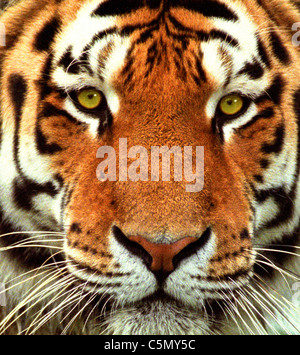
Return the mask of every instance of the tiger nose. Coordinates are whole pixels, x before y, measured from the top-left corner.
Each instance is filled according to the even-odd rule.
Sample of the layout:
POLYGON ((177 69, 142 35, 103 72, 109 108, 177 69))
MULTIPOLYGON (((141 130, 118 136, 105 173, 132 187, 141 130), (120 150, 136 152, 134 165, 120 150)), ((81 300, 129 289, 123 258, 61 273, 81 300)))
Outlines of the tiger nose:
POLYGON ((194 237, 184 237, 174 243, 164 244, 154 243, 141 236, 126 236, 117 226, 113 226, 112 231, 115 238, 120 244, 132 254, 143 260, 145 264, 156 276, 160 275, 161 279, 163 274, 164 278, 173 271, 178 266, 180 262, 192 255, 197 253, 200 249, 204 248, 207 243, 209 243, 211 235, 211 228, 208 228, 204 233, 194 237))
POLYGON ((174 269, 174 264, 173 262, 174 258, 188 246, 193 243, 197 242, 197 238, 193 237, 186 237, 182 239, 171 244, 157 244, 153 243, 142 237, 138 236, 129 236, 128 239, 140 245, 151 257, 149 268, 154 272, 158 272, 156 271, 171 273, 174 269))

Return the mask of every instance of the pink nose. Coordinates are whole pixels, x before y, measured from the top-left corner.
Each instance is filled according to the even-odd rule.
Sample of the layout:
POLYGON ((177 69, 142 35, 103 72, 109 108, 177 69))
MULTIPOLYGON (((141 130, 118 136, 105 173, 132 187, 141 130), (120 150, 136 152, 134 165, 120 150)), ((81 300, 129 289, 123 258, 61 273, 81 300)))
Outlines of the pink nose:
POLYGON ((190 244, 196 242, 198 239, 194 237, 186 237, 178 241, 171 244, 155 244, 150 242, 146 239, 142 237, 138 236, 131 236, 128 238, 132 241, 137 243, 143 247, 148 253, 152 258, 152 262, 150 267, 152 271, 160 271, 171 272, 174 270, 173 259, 178 254, 190 244))

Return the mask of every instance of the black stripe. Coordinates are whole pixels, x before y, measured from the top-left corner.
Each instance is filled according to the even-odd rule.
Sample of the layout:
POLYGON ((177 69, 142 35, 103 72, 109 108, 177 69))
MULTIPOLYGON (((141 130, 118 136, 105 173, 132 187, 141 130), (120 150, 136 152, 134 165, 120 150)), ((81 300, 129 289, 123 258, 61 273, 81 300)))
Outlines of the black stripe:
POLYGON ((114 226, 112 228, 112 232, 114 236, 115 239, 127 250, 134 255, 138 256, 139 258, 143 259, 143 260, 147 267, 151 267, 150 266, 152 262, 152 258, 150 254, 139 244, 128 239, 124 234, 118 227, 114 226))
MULTIPOLYGON (((233 47, 239 48, 239 44, 238 40, 232 37, 227 33, 220 30, 211 30, 213 31, 207 33, 203 31, 195 31, 195 34, 196 36, 200 41, 207 42, 215 39, 220 40, 223 42, 225 42, 233 47)), ((194 36, 190 36, 190 38, 195 38, 194 36)))
POLYGON ((25 98, 27 91, 27 84, 25 80, 21 75, 17 74, 11 74, 8 80, 9 84, 9 91, 12 103, 14 107, 15 115, 16 119, 19 120, 21 115, 22 110, 24 103, 25 98))
POLYGON ((267 91, 267 94, 276 105, 278 105, 282 102, 281 101, 282 94, 285 88, 285 83, 283 79, 280 75, 277 75, 274 80, 272 85, 271 86, 267 91))
POLYGON ((258 53, 262 61, 268 69, 271 67, 271 63, 265 47, 263 42, 259 36, 257 35, 256 34, 258 49, 258 53))
POLYGON ((150 71, 153 69, 154 65, 157 61, 158 54, 157 41, 153 41, 150 47, 148 48, 147 53, 146 64, 151 68, 150 71))
POLYGON ((290 193, 286 193, 283 188, 279 188, 276 192, 276 194, 272 196, 274 199, 276 204, 277 204, 279 211, 277 215, 270 221, 265 224, 264 228, 270 229, 268 228, 274 228, 279 226, 286 222, 293 217, 294 212, 295 208, 294 201, 293 191, 290 193))
POLYGON ((80 223, 72 223, 71 227, 70 228, 70 232, 76 233, 78 234, 82 233, 82 230, 80 226, 80 223))
MULTIPOLYGON (((268 249, 272 249, 269 251, 263 252, 263 256, 258 259, 263 260, 270 260, 270 266, 265 264, 261 265, 258 261, 254 268, 255 273, 259 275, 265 280, 274 277, 278 275, 278 270, 282 269, 286 262, 293 257, 293 253, 297 254, 298 250, 297 249, 300 243, 300 228, 298 225, 294 230, 294 231, 288 234, 284 234, 278 242, 278 238, 274 243, 270 242, 267 246, 268 249)), ((263 248, 267 247, 264 243, 263 248)), ((259 243, 257 247, 260 247, 259 243)), ((290 272, 289 270, 286 271, 290 272)))
MULTIPOLYGON (((163 0, 146 0, 147 6, 151 9, 155 9, 159 8, 162 2, 162 1, 163 0)), ((165 1, 163 1, 163 2, 167 2, 165 1)))
POLYGON ((271 101, 278 106, 281 102, 281 97, 285 87, 285 83, 282 77, 278 74, 273 81, 271 85, 262 95, 258 97, 254 100, 256 104, 258 104, 267 101, 271 101))
POLYGON ((59 88, 53 86, 51 82, 51 74, 53 57, 51 53, 47 59, 44 66, 43 70, 41 72, 41 77, 39 80, 35 81, 36 86, 40 93, 40 102, 42 101, 48 96, 53 93, 58 94, 60 99, 66 99, 68 96, 67 92, 63 89, 59 89, 59 88))
POLYGON ((61 151, 63 150, 62 147, 55 143, 48 143, 47 140, 40 127, 40 121, 37 121, 36 130, 35 135, 36 133, 36 145, 38 150, 40 154, 47 154, 51 155, 61 151))
POLYGON ((241 233, 240 234, 240 238, 243 240, 247 239, 251 239, 251 237, 248 230, 247 229, 243 229, 241 233))
MULTIPOLYGON (((72 198, 75 188, 73 185, 72 187, 68 188, 64 197, 64 202, 63 206, 62 211, 65 211, 67 206, 70 202, 72 198)), ((78 181, 78 177, 75 182, 76 184, 78 181)))
POLYGON ((262 169, 266 169, 270 166, 270 162, 266 159, 261 159, 259 162, 260 165, 262 169))
POLYGON ((122 71, 122 75, 127 77, 126 78, 124 84, 126 85, 130 82, 133 75, 133 66, 134 60, 130 53, 128 53, 126 59, 126 63, 122 71))
POLYGON ((98 128, 98 136, 101 137, 107 129, 111 127, 113 121, 113 117, 108 107, 106 110, 102 111, 101 114, 97 115, 97 118, 100 120, 98 128))
POLYGON ((97 9, 92 13, 92 16, 113 16, 129 14, 130 13, 141 8, 143 6, 143 2, 140 0, 108 0, 103 3, 99 5, 97 9))
POLYGON ((93 36, 91 42, 86 45, 80 57, 75 59, 72 55, 72 46, 68 47, 66 51, 62 56, 58 62, 56 66, 62 66, 68 74, 78 74, 83 70, 81 69, 86 69, 93 76, 93 72, 89 64, 89 51, 94 44, 99 40, 110 33, 115 33, 117 32, 115 28, 107 31, 100 32, 93 36))
POLYGON ((260 63, 256 61, 255 61, 252 63, 247 62, 242 69, 238 72, 237 76, 243 75, 245 74, 249 76, 249 78, 255 80, 261 78, 264 74, 264 70, 260 63))
POLYGON ((20 11, 19 12, 19 16, 17 16, 12 20, 11 18, 10 21, 14 24, 12 28, 12 32, 6 33, 6 37, 5 39, 6 41, 5 50, 8 50, 12 48, 18 43, 19 39, 24 33, 24 28, 27 24, 31 22, 33 18, 38 17, 39 15, 40 10, 44 9, 44 5, 42 7, 40 2, 36 1, 33 8, 29 8, 28 10, 20 11))
POLYGON ((98 6, 96 10, 92 14, 92 16, 111 16, 124 15, 129 14, 145 6, 147 6, 152 9, 155 9, 159 7, 161 2, 160 0, 149 0, 145 1, 139 0, 108 0, 98 6))
POLYGON ((238 128, 238 132, 239 131, 243 130, 251 126, 259 120, 262 119, 268 119, 274 116, 274 111, 273 107, 268 107, 255 116, 248 122, 242 126, 238 128))
POLYGON ((299 0, 292 0, 292 3, 296 8, 300 13, 300 4, 299 0))
POLYGON ((253 177, 255 181, 262 184, 263 182, 264 184, 264 179, 262 175, 254 175, 253 177))
POLYGON ((30 196, 32 197, 39 193, 47 193, 52 196, 55 189, 54 185, 50 182, 43 185, 38 184, 30 179, 26 177, 22 171, 18 153, 19 151, 19 146, 20 124, 22 112, 23 107, 27 91, 27 86, 26 82, 23 77, 17 74, 14 74, 9 77, 9 90, 12 102, 14 106, 15 114, 15 120, 16 124, 14 142, 14 159, 20 179, 14 181, 14 195, 15 201, 20 208, 30 209, 31 205, 30 196))
MULTIPOLYGON (((106 36, 113 34, 119 33, 119 31, 116 27, 112 27, 112 28, 102 31, 97 32, 93 37, 91 41, 84 47, 83 52, 80 58, 81 61, 85 53, 87 53, 94 45, 98 40, 100 40, 106 36)), ((69 52, 71 49, 71 47, 69 47, 68 50, 69 52)))
POLYGON ((284 144, 285 130, 285 126, 282 124, 277 127, 275 133, 275 139, 273 143, 264 143, 261 148, 262 152, 267 153, 265 154, 270 154, 275 153, 273 154, 278 154, 280 153, 282 149, 284 144))
POLYGON ((40 99, 41 101, 45 99, 48 95, 50 95, 53 91, 52 87, 49 84, 50 75, 52 67, 53 54, 49 55, 46 61, 43 69, 41 73, 41 78, 37 83, 39 87, 40 93, 40 99))
POLYGON ((122 36, 127 36, 131 35, 134 31, 140 31, 146 29, 143 33, 140 34, 140 38, 136 40, 133 44, 136 44, 145 42, 148 38, 152 36, 152 34, 154 31, 159 29, 159 22, 161 18, 160 14, 159 16, 148 23, 139 24, 131 25, 127 25, 123 27, 118 30, 118 34, 122 36), (146 38, 143 37, 147 36, 146 37, 146 38))
POLYGON ((282 189, 275 189, 260 190, 256 190, 252 185, 252 189, 254 193, 256 201, 260 203, 261 203, 265 202, 268 198, 272 198, 272 197, 277 195, 280 194, 282 189))
POLYGON ((47 102, 44 106, 38 118, 36 125, 35 133, 36 137, 36 146, 40 154, 47 154, 51 155, 63 150, 63 148, 56 143, 48 143, 46 138, 41 129, 40 125, 42 119, 52 117, 62 116, 66 118, 71 122, 77 124, 75 125, 80 125, 81 123, 77 121, 74 117, 70 115, 67 111, 59 109, 50 103, 47 102))
POLYGON ((70 47, 69 47, 68 48, 64 54, 62 56, 57 65, 63 67, 67 73, 72 74, 79 74, 80 72, 80 63, 73 57, 72 56, 71 52, 72 48, 70 47))
POLYGON ((26 179, 15 178, 13 182, 13 191, 14 203, 20 208, 28 211, 33 208, 32 203, 32 199, 37 195, 43 193, 53 197, 59 192, 51 181, 44 184, 40 184, 32 180, 26 179))
POLYGON ((229 44, 234 47, 239 47, 239 43, 238 40, 232 37, 227 33, 220 30, 212 30, 211 32, 207 34, 200 31, 198 32, 196 32, 201 41, 208 41, 212 39, 219 39, 229 44))
MULTIPOLYGON (((153 34, 154 31, 159 29, 159 25, 157 22, 156 24, 150 25, 148 25, 146 30, 145 30, 141 33, 140 33, 139 37, 133 44, 133 46, 136 45, 143 43, 144 43, 150 38, 152 38, 153 34)), ((124 28, 122 32, 121 30, 121 34, 124 30, 124 28)))
POLYGON ((290 56, 286 48, 283 44, 279 36, 275 31, 271 31, 271 41, 273 53, 276 58, 283 64, 286 65, 290 64, 291 61, 290 56))
POLYGON ((295 205, 294 201, 296 197, 296 193, 297 189, 300 170, 300 88, 294 93, 294 107, 295 115, 297 122, 298 130, 297 157, 297 163, 296 172, 293 185, 290 192, 286 193, 284 189, 282 188, 268 190, 256 192, 256 197, 260 202, 264 202, 269 197, 273 198, 278 206, 279 212, 274 218, 263 226, 263 228, 273 228, 287 222, 288 220, 292 218, 295 211, 295 205))
POLYGON ((67 206, 71 198, 72 194, 74 190, 75 189, 68 187, 70 186, 65 184, 63 196, 61 200, 60 209, 60 225, 64 226, 64 219, 66 210, 66 206, 67 206))
POLYGON ((39 51, 47 51, 49 50, 51 45, 54 40, 55 36, 59 30, 60 24, 57 18, 55 17, 46 23, 42 29, 37 35, 34 44, 34 48, 39 51))
MULTIPOLYGON (((2 57, 0 54, 0 87, 3 87, 3 83, 2 85, 3 79, 3 75, 4 70, 3 66, 4 58, 3 54, 2 57)), ((2 118, 0 113, 0 149, 1 149, 2 140, 3 130, 3 116, 2 118)), ((1 102, 0 103, 0 112, 3 110, 1 102)))
POLYGON ((291 0, 292 4, 294 5, 298 12, 300 12, 300 4, 299 0, 291 0))
MULTIPOLYGON (((143 43, 152 37, 153 31, 157 30, 159 26, 159 22, 162 17, 162 14, 159 14, 157 18, 154 19, 148 23, 144 24, 129 25, 119 29, 115 27, 100 32, 95 35, 89 44, 88 43, 84 49, 84 53, 88 50, 94 45, 96 41, 101 39, 109 34, 114 34, 116 33, 122 36, 127 36, 131 35, 134 31, 146 29, 140 36, 138 40, 133 44, 135 45, 141 43, 143 43)), ((212 30, 211 32, 207 33, 203 31, 194 31, 190 29, 185 27, 181 24, 174 18, 170 14, 168 17, 175 27, 185 33, 178 35, 168 32, 169 35, 183 43, 186 42, 186 39, 198 39, 202 41, 208 41, 213 39, 217 39, 221 40, 234 47, 239 47, 239 43, 237 39, 232 37, 225 32, 218 30, 212 30)), ((74 59, 71 57, 70 52, 71 48, 68 48, 67 52, 64 54, 59 63, 60 66, 61 64, 66 70, 74 59)), ((77 73, 79 71, 78 66, 69 72, 77 73)), ((125 2, 122 6, 126 7, 130 5, 125 2)), ((107 4, 112 2, 108 1, 100 6, 107 4)))
MULTIPOLYGON (((87 51, 83 51, 83 52, 79 58, 78 60, 80 63, 80 70, 85 69, 92 77, 94 74, 94 73, 91 66, 90 67, 89 54, 88 49, 87 51)), ((98 74, 101 79, 102 81, 103 79, 100 74, 100 71, 98 74)))
MULTIPOLYGON (((207 79, 206 74, 202 66, 202 65, 201 61, 199 57, 196 57, 196 67, 198 76, 200 80, 200 81, 205 82, 207 82, 207 79)), ((199 82, 198 80, 198 84, 200 84, 199 82)), ((195 77, 194 78, 195 80, 195 77)))
POLYGON ((278 207, 279 212, 273 219, 267 222, 259 228, 264 229, 268 229, 277 227, 292 218, 295 210, 294 199, 294 190, 288 193, 281 187, 275 188, 266 190, 262 190, 258 191, 254 189, 255 195, 255 199, 260 203, 264 203, 267 199, 271 198, 275 203, 278 207))
POLYGON ((269 198, 273 200, 278 207, 279 211, 276 216, 269 221, 264 224, 265 225, 260 226, 260 229, 266 229, 275 228, 285 223, 292 218, 295 211, 295 206, 294 201, 296 189, 295 183, 292 188, 291 192, 287 193, 282 187, 264 190, 257 190, 252 187, 254 192, 255 198, 258 203, 263 203, 269 198))
MULTIPOLYGON (((297 121, 298 133, 298 166, 300 170, 300 88, 295 92, 293 100, 293 108, 295 113, 296 123, 297 121)), ((299 170, 298 173, 299 175, 299 170)))
POLYGON ((62 116, 68 119, 69 121, 78 125, 84 125, 83 123, 79 122, 72 116, 66 111, 58 108, 50 103, 46 102, 39 116, 39 119, 46 117, 62 116))
POLYGON ((201 41, 206 42, 210 40, 217 39, 221 40, 234 47, 239 47, 239 43, 237 39, 232 37, 226 32, 219 30, 214 29, 209 32, 202 31, 197 31, 191 30, 191 29, 184 26, 179 22, 172 16, 170 14, 169 19, 176 29, 183 32, 177 35, 173 33, 169 32, 168 34, 174 38, 178 38, 180 40, 185 37, 193 39, 197 39, 201 41))
POLYGON ((14 146, 14 159, 16 166, 18 172, 21 173, 21 169, 18 155, 19 147, 19 134, 21 117, 25 99, 27 92, 27 84, 25 80, 21 75, 17 74, 11 74, 8 80, 8 86, 9 92, 11 99, 12 104, 14 108, 15 122, 14 146))
POLYGON ((84 125, 83 123, 79 122, 72 116, 66 111, 58 108, 50 103, 46 102, 39 115, 38 118, 35 131, 36 137, 36 146, 40 154, 54 154, 64 149, 56 143, 48 143, 46 138, 41 129, 40 125, 42 119, 52 117, 61 117, 59 116, 65 117, 69 121, 77 125, 84 125))
MULTIPOLYGON (((50 251, 43 247, 42 248, 32 247, 26 247, 22 246, 24 247, 10 249, 1 253, 6 253, 12 259, 14 264, 18 264, 22 267, 29 268, 36 268, 44 264, 48 264, 53 263, 53 259, 58 262, 63 260, 62 255, 60 254, 55 254, 55 256, 51 256, 50 251)), ((19 230, 11 223, 4 219, 3 213, 0 209, 0 245, 7 247, 12 246, 13 244, 21 242, 27 238, 28 238, 28 235, 21 232, 17 234, 11 234, 4 236, 2 235, 14 232, 19 232, 19 230)), ((49 228, 44 228, 45 232, 49 231, 49 228)), ((42 227, 40 230, 43 231, 42 227)))
POLYGON ((173 60, 177 71, 177 76, 181 81, 186 82, 187 80, 187 73, 185 68, 184 65, 180 59, 180 57, 175 56, 173 60))
POLYGON ((212 0, 172 0, 171 7, 178 7, 197 12, 207 17, 215 17, 220 18, 231 21, 238 21, 237 15, 228 8, 225 4, 212 0))

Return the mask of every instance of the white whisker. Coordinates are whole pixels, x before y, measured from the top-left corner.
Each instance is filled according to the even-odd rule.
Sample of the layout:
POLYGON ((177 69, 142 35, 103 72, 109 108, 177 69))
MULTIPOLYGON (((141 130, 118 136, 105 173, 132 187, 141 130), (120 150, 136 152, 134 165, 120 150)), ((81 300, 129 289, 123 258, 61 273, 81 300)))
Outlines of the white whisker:
MULTIPOLYGON (((267 283, 262 284, 261 282, 256 282, 256 287, 258 287, 261 292, 250 286, 253 291, 260 298, 266 301, 270 305, 271 305, 273 310, 272 314, 276 312, 280 314, 293 328, 299 332, 298 326, 290 321, 291 313, 297 314, 300 319, 300 310, 294 306, 291 302, 282 295, 277 292, 276 290, 272 289, 272 293, 263 286, 267 283)), ((275 320, 286 333, 290 335, 290 331, 286 329, 285 325, 284 325, 276 318, 275 320)))
POLYGON ((4 318, 0 324, 0 334, 2 333, 9 327, 18 319, 23 315, 30 309, 39 304, 41 301, 49 296, 48 294, 45 294, 45 287, 51 283, 58 279, 57 284, 61 283, 61 278, 62 270, 58 269, 49 277, 49 274, 43 277, 44 278, 38 282, 41 284, 37 284, 33 287, 31 292, 27 291, 27 296, 22 299, 14 309, 4 318), (24 308, 25 306, 25 310, 18 314, 17 318, 11 320, 18 312, 24 308), (43 279, 47 279, 44 282, 43 279), (30 306, 26 305, 30 304, 30 306))
POLYGON ((36 325, 34 329, 28 334, 33 334, 44 325, 52 318, 56 316, 59 312, 60 313, 66 308, 73 304, 74 300, 76 301, 78 298, 78 289, 81 288, 81 285, 76 285, 78 286, 68 289, 70 286, 70 281, 74 281, 73 275, 68 275, 68 278, 58 285, 59 286, 58 291, 55 295, 53 299, 52 299, 46 304, 44 306, 38 314, 37 314, 34 322, 31 322, 30 327, 36 325), (44 311, 52 304, 56 303, 56 302, 61 299, 61 302, 50 310, 42 317, 41 316, 44 311))
POLYGON ((237 304, 238 303, 236 297, 232 297, 234 298, 232 300, 226 293, 221 290, 220 291, 226 301, 227 305, 230 306, 230 312, 228 311, 229 314, 231 314, 231 316, 239 330, 239 334, 243 335, 244 333, 244 331, 242 327, 241 328, 241 324, 245 324, 244 325, 246 329, 249 328, 248 330, 250 333, 251 335, 252 330, 248 326, 246 322, 243 318, 238 309, 237 304), (239 322, 240 320, 240 324, 239 322))

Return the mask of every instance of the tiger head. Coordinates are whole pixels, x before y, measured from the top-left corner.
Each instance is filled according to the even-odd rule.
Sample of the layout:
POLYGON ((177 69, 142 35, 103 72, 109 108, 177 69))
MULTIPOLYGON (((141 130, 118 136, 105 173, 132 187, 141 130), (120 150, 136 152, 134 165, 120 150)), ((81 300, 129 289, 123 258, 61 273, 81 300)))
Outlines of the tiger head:
MULTIPOLYGON (((103 332, 115 334, 207 334, 219 328, 208 311, 215 303, 230 302, 243 292, 247 293, 255 275, 258 245, 271 245, 294 235, 299 223, 298 204, 300 86, 298 82, 300 67, 297 48, 293 47, 291 25, 299 15, 293 5, 277 0, 272 6, 266 1, 184 0, 85 0, 43 1, 24 0, 5 12, 2 18, 6 33, 6 46, 2 48, 1 65, 1 168, 0 177, 1 205, 4 230, 56 232, 63 236, 52 248, 18 248, 18 262, 30 269, 33 263, 56 260, 72 285, 88 296, 92 309, 112 309, 104 318, 103 332), (97 308, 90 298, 98 299, 97 308)), ((16 241, 16 237, 4 237, 2 242, 7 246, 16 241)))

